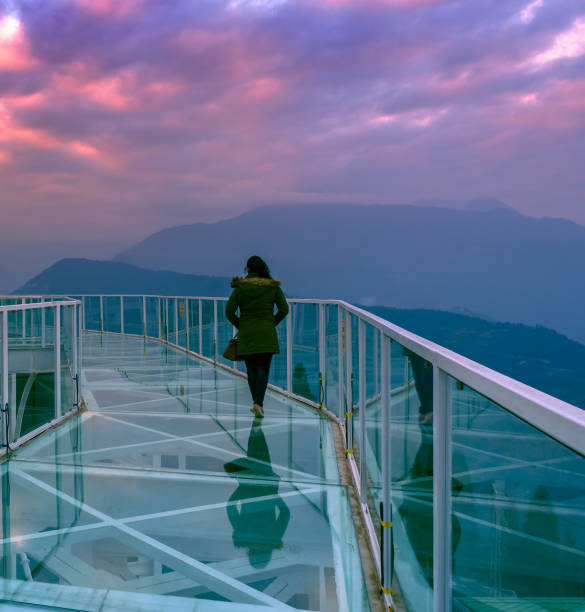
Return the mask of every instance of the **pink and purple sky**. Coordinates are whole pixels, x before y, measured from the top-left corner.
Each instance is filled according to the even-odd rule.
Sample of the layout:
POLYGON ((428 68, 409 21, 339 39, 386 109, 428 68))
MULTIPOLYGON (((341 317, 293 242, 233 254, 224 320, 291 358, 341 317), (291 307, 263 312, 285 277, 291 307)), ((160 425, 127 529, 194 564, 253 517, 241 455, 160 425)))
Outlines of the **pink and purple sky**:
POLYGON ((411 203, 434 200, 456 203, 483 196, 495 196, 529 215, 566 217, 585 225, 585 2, 575 0, 0 0, 0 172, 3 239, 117 245, 138 240, 162 227, 228 217, 259 204, 301 202, 411 203))

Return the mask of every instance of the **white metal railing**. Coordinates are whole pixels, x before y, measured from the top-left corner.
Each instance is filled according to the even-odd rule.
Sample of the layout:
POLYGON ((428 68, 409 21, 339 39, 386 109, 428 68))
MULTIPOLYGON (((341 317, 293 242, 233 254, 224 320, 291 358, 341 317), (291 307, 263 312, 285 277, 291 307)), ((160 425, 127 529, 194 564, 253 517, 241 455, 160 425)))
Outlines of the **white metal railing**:
MULTIPOLYGON (((433 588, 432 599, 435 612, 449 611, 452 607, 452 535, 452 390, 454 381, 489 400, 558 443, 581 456, 585 455, 585 412, 577 408, 472 361, 346 302, 337 300, 288 300, 292 307, 284 327, 286 351, 281 357, 285 361, 286 373, 270 387, 290 396, 299 397, 300 393, 294 382, 294 356, 301 343, 295 341, 304 307, 309 306, 316 310, 312 349, 317 353, 319 399, 299 398, 324 411, 337 421, 343 429, 348 459, 360 499, 362 512, 368 527, 383 590, 390 602, 393 572, 392 549, 393 522, 392 442, 392 410, 398 399, 399 389, 392 389, 392 344, 396 344, 427 362, 432 370, 432 426, 433 588), (380 408, 381 456, 381 509, 379 515, 372 508, 371 492, 368 485, 369 466, 367 430, 367 407, 375 401, 380 408), (374 335, 374 357, 370 359, 366 351, 366 334, 374 335), (376 376, 375 392, 368 397, 367 384, 376 376), (357 322, 357 344, 352 337, 357 322), (328 325, 335 327, 335 333, 327 333, 328 325), (354 401, 354 386, 358 386, 357 401, 354 401), (382 531, 381 546, 375 531, 382 531), (353 438, 356 425, 359 429, 358 439, 353 438), (373 360, 372 369, 368 368, 369 360, 373 360), (354 450, 360 453, 356 462, 354 450)), ((237 364, 225 363, 219 356, 219 335, 232 327, 222 318, 226 298, 203 298, 131 295, 78 296, 82 303, 82 328, 90 331, 111 332, 155 338, 187 351, 241 375, 237 364), (119 309, 113 326, 104 321, 106 315, 112 318, 111 308, 119 309), (204 347, 204 335, 213 341, 204 347), (149 311, 154 311, 155 320, 150 320, 149 311), (127 305, 131 301, 134 305, 131 313, 127 305), (208 307, 204 318, 204 306, 208 307)))
POLYGON ((0 296, 0 364, 1 438, 2 444, 1 455, 16 448, 26 441, 59 422, 79 409, 78 385, 81 355, 79 348, 80 301, 67 298, 50 299, 42 296, 0 296), (43 422, 35 423, 32 429, 23 432, 23 420, 35 407, 35 394, 31 393, 36 377, 51 374, 50 387, 52 391, 52 412, 43 422), (27 382, 17 395, 17 376, 27 376, 27 382), (66 390, 67 397, 63 397, 62 390, 66 390), (63 379, 63 376, 69 376, 71 380, 63 379))

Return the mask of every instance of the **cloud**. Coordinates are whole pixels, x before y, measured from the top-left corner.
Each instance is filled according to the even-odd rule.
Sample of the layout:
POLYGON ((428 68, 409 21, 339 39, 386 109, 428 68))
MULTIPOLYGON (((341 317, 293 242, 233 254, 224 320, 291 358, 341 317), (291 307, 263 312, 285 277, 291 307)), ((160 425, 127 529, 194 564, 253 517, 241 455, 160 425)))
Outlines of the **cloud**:
POLYGON ((21 71, 29 69, 35 66, 36 60, 31 56, 29 46, 20 21, 15 15, 4 15, 0 20, 0 70, 11 71, 21 71))
POLYGON ((213 215, 214 206, 222 216, 256 204, 312 198, 386 202, 441 197, 465 198, 483 192, 497 193, 522 210, 540 210, 548 201, 565 201, 574 216, 585 215, 573 202, 582 202, 585 185, 573 161, 583 141, 584 16, 577 0, 386 1, 382 0, 235 0, 167 1, 20 0, 13 15, 0 18, 0 39, 6 41, 0 52, 0 92, 0 180, 9 181, 12 206, 66 207, 71 224, 93 223, 96 231, 114 226, 119 235, 138 230, 117 216, 140 217, 143 231, 213 215), (529 160, 537 159, 544 169, 541 173, 529 160), (557 169, 557 181, 549 180, 553 168, 557 169))
POLYGON ((534 64, 540 67, 561 59, 572 59, 585 55, 585 14, 579 18, 575 19, 570 28, 558 34, 555 38, 553 43, 549 48, 542 52, 537 54, 532 60, 534 64))

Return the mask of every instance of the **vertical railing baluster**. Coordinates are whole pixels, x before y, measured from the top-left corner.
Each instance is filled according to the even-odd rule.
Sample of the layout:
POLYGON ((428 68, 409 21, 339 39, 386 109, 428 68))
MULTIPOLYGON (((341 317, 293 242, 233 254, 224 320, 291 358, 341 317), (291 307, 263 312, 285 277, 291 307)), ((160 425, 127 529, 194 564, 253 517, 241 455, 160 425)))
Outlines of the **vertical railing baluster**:
POLYGON ((41 311, 41 347, 45 349, 46 339, 46 308, 42 308, 41 311))
POLYGON ((362 503, 367 503, 367 464, 366 441, 366 362, 365 339, 366 332, 365 323, 360 317, 358 328, 358 362, 359 410, 360 433, 359 446, 360 470, 360 494, 362 503))
POLYGON ((451 608, 451 479, 452 475, 451 456, 451 406, 448 375, 434 363, 433 368, 433 504, 433 586, 434 612, 450 612, 451 608))
POLYGON ((162 310, 161 299, 162 299, 159 295, 158 300, 157 312, 158 314, 158 338, 162 340, 162 310))
MULTIPOLYGON (((26 311, 23 307, 21 315, 22 331, 22 336, 23 342, 26 338, 26 311)), ((26 298, 22 298, 21 301, 22 305, 26 303, 26 298)))
POLYGON ((184 306, 185 328, 185 333, 186 349, 190 351, 190 328, 189 305, 189 300, 186 296, 184 299, 184 306))
POLYGON ((175 332, 175 344, 178 345, 179 343, 179 337, 178 324, 179 320, 178 311, 178 299, 176 296, 174 299, 174 310, 175 332))
POLYGON ((120 296, 120 333, 123 334, 125 333, 124 311, 124 296, 120 296))
POLYGON ((327 348, 326 341, 326 328, 325 305, 321 303, 318 306, 319 345, 319 406, 321 409, 325 408, 327 404, 326 385, 326 376, 327 378, 326 365, 327 348))
POLYGON ((9 444, 9 436, 7 436, 7 421, 8 415, 5 411, 9 404, 8 383, 8 316, 8 312, 3 310, 2 315, 2 396, 2 437, 4 446, 9 444))
POLYGON ((78 407, 78 394, 79 384, 78 353, 78 340, 77 317, 77 305, 69 307, 71 314, 72 342, 72 361, 73 379, 75 387, 75 407, 78 407))
POLYGON ((147 334, 147 328, 146 307, 146 296, 142 296, 142 312, 143 334, 145 338, 147 334))
POLYGON ((165 304, 164 313, 164 338, 167 343, 169 339, 168 335, 169 319, 169 298, 167 297, 163 299, 165 304))
POLYGON ((202 324, 203 320, 202 311, 202 299, 198 299, 198 324, 199 330, 198 328, 199 336, 199 354, 203 356, 203 333, 202 324))
POLYGON ((104 316, 103 299, 103 295, 100 295, 99 300, 100 298, 100 330, 103 334, 104 330, 104 316))
POLYGON ((61 418, 61 316, 60 307, 58 304, 55 308, 54 343, 55 350, 54 359, 54 369, 55 367, 54 382, 55 386, 54 393, 55 418, 61 418))
POLYGON ((352 341, 351 314, 346 311, 345 324, 346 350, 346 417, 345 421, 346 425, 346 446, 347 453, 353 453, 353 392, 352 355, 352 341))
POLYGON ((286 319, 286 334, 287 338, 286 351, 287 359, 286 357, 287 389, 289 393, 293 393, 293 369, 292 365, 293 355, 293 320, 296 304, 290 304, 290 309, 288 317, 286 319))
POLYGON ((383 565, 381 569, 382 581, 382 589, 385 594, 392 594, 393 566, 393 553, 392 496, 391 487, 392 481, 391 412, 391 340, 381 333, 380 337, 381 371, 380 381, 381 389, 382 433, 382 499, 381 526, 383 533, 382 544, 383 548, 381 557, 383 561, 383 565))
POLYGON ((217 304, 217 300, 213 299, 213 329, 214 357, 214 362, 218 362, 218 319, 217 304))
POLYGON ((337 305, 337 365, 338 387, 338 414, 340 422, 344 423, 344 374, 343 361, 345 349, 345 327, 342 309, 341 305, 337 305))

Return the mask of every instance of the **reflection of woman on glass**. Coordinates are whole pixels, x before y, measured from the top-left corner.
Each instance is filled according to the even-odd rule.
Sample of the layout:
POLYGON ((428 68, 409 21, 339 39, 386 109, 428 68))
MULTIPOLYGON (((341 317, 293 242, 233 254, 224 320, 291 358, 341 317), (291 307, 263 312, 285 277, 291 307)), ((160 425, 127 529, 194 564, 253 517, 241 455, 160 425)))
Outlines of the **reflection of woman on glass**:
POLYGON ((265 567, 270 561, 273 550, 282 547, 282 538, 287 528, 290 518, 290 509, 278 495, 279 477, 272 469, 269 452, 259 418, 255 419, 250 432, 248 443, 247 456, 225 464, 224 468, 229 473, 239 479, 239 485, 229 499, 227 510, 228 517, 233 528, 233 542, 236 547, 248 548, 249 561, 252 566, 259 569, 265 567), (261 478, 265 482, 259 483, 257 478, 261 478))
POLYGON ((268 265, 258 256, 253 256, 248 259, 246 266, 247 277, 243 278, 233 278, 231 285, 233 289, 226 306, 226 317, 238 330, 237 355, 245 359, 249 386, 253 401, 252 411, 256 417, 264 417, 263 402, 267 386, 272 355, 279 352, 278 338, 275 327, 288 315, 289 308, 280 286, 280 281, 272 279, 268 265), (275 304, 278 312, 274 314, 275 304), (235 314, 239 308, 239 317, 235 314))

